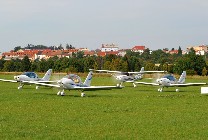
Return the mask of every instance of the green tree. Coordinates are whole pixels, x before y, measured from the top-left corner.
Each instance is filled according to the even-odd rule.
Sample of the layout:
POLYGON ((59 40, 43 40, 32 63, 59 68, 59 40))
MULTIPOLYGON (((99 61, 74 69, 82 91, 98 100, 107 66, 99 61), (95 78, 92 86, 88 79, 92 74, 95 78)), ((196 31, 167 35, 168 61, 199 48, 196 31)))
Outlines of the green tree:
POLYGON ((69 44, 66 44, 66 49, 70 49, 70 48, 69 44))
POLYGON ((104 64, 103 69, 110 70, 111 70, 111 62, 109 61, 105 61, 104 64))
POLYGON ((16 52, 21 49, 22 49, 21 46, 18 46, 14 48, 14 52, 16 52))
POLYGON ((4 67, 5 60, 4 59, 0 59, 0 72, 4 67))
POLYGON ((150 70, 154 70, 154 68, 155 64, 150 62, 148 64, 147 62, 145 66, 145 70, 148 70, 146 71, 150 70))
POLYGON ((97 62, 95 62, 93 66, 93 69, 98 70, 99 68, 99 66, 97 62))
POLYGON ((114 71, 119 70, 120 70, 121 66, 120 68, 120 59, 118 58, 114 59, 113 58, 111 65, 112 65, 111 70, 116 70, 114 71))
POLYGON ((14 63, 14 61, 13 60, 9 60, 5 62, 4 65, 3 71, 11 72, 15 70, 14 63))
POLYGON ((151 57, 149 48, 147 48, 147 50, 146 48, 142 54, 141 53, 141 58, 143 58, 145 60, 150 60, 150 55, 151 57))
POLYGON ((205 66, 202 71, 202 76, 206 76, 207 74, 207 70, 205 66))
POLYGON ((180 58, 182 55, 182 50, 180 46, 179 45, 178 54, 177 54, 180 58))
POLYGON ((31 63, 28 56, 27 55, 22 59, 21 64, 21 71, 29 71, 31 67, 31 63))
POLYGON ((120 69, 120 71, 127 72, 128 70, 128 65, 127 61, 120 60, 120 66, 121 64, 120 69))
POLYGON ((76 55, 76 59, 77 57, 79 59, 84 57, 84 52, 82 51, 78 51, 76 55))
POLYGON ((83 60, 84 62, 84 71, 87 72, 90 70, 88 69, 93 69, 94 67, 95 61, 93 57, 87 57, 83 60))
POLYGON ((183 56, 185 57, 181 57, 176 60, 174 65, 173 70, 175 73, 180 74, 185 70, 187 70, 191 68, 190 65, 190 58, 183 56))
POLYGON ((14 71, 21 71, 22 65, 22 61, 19 59, 13 60, 14 62, 14 71))
POLYGON ((75 49, 75 46, 74 48, 71 44, 69 47, 69 49, 75 49))

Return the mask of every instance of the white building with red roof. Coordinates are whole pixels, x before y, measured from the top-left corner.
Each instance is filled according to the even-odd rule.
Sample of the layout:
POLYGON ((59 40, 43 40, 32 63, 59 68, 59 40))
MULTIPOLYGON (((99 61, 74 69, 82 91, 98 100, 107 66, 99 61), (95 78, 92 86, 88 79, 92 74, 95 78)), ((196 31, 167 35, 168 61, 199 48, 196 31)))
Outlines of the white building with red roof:
POLYGON ((146 48, 144 47, 146 46, 135 46, 131 49, 134 53, 135 52, 143 53, 146 48))

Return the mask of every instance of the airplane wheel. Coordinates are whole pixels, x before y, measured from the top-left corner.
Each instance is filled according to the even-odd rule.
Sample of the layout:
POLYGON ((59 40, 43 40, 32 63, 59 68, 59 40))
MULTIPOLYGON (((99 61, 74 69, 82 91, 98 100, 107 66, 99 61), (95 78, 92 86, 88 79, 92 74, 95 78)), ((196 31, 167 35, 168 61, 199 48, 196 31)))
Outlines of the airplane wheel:
POLYGON ((61 92, 61 96, 64 96, 66 94, 63 92, 61 92))
POLYGON ((60 90, 57 94, 58 96, 62 94, 61 93, 60 90))
POLYGON ((39 86, 36 86, 36 89, 39 89, 39 86))
POLYGON ((81 93, 81 97, 85 97, 86 96, 85 93, 81 93))
POLYGON ((159 87, 158 92, 160 92, 160 88, 159 87))
POLYGON ((159 87, 158 92, 162 92, 163 91, 161 87, 160 89, 159 87))
POLYGON ((134 83, 133 82, 133 87, 137 87, 138 86, 134 83))
POLYGON ((18 89, 22 89, 21 85, 20 87, 19 85, 18 89))
POLYGON ((176 92, 179 92, 179 89, 176 89, 176 92))

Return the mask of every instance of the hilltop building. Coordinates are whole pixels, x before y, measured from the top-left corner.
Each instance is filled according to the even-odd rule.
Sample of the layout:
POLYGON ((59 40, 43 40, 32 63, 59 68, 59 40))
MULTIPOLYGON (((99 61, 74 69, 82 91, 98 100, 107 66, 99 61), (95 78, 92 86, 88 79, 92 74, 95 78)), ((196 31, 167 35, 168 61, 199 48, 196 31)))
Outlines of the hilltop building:
POLYGON ((194 49, 196 54, 199 55, 205 55, 207 53, 208 49, 208 45, 202 45, 198 46, 191 46, 187 48, 187 52, 189 52, 192 47, 194 49))
MULTIPOLYGON (((133 47, 130 49, 119 49, 119 46, 115 44, 111 43, 113 44, 102 44, 100 49, 92 50, 87 49, 89 48, 70 49, 61 49, 57 50, 53 49, 21 49, 17 51, 13 51, 7 52, 2 53, 1 59, 2 58, 4 58, 4 60, 18 59, 22 59, 27 55, 31 61, 34 61, 36 59, 48 59, 52 57, 57 56, 58 58, 65 57, 71 57, 78 52, 81 51, 84 53, 84 57, 91 56, 99 56, 103 57, 107 55, 113 55, 122 56, 122 57, 126 55, 127 50, 134 52, 139 52, 141 55, 147 49, 146 47, 141 45, 141 46, 138 45, 133 47)), ((185 51, 182 50, 182 54, 185 54, 189 52, 192 47, 198 55, 205 55, 208 51, 208 45, 200 45, 198 46, 193 46, 187 47, 187 50, 185 51)), ((175 49, 169 50, 166 47, 163 51, 170 54, 178 54, 178 50, 173 50, 175 49)), ((150 55, 152 51, 153 50, 150 50, 150 55)))
POLYGON ((119 50, 119 49, 118 45, 112 44, 102 44, 101 51, 102 52, 114 52, 119 50))
POLYGON ((138 53, 142 54, 146 48, 144 47, 146 46, 134 46, 131 50, 134 52, 140 52, 138 53))

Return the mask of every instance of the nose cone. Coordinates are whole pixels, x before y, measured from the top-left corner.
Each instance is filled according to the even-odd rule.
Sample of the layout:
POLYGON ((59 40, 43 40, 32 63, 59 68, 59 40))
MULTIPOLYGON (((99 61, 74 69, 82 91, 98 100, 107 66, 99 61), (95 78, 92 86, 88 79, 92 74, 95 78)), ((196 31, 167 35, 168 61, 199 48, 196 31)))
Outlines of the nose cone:
POLYGON ((57 82, 60 86, 62 83, 62 81, 60 80, 57 82))
POLYGON ((61 86, 65 88, 70 87, 68 86, 74 85, 73 81, 70 79, 62 79, 57 82, 60 86, 61 86))
POLYGON ((61 81, 63 85, 68 85, 73 83, 74 82, 70 79, 65 79, 61 81))
POLYGON ((157 78, 156 83, 161 84, 162 84, 162 79, 158 79, 157 78))
POLYGON ((14 76, 14 80, 19 81, 20 81, 20 76, 14 76))

